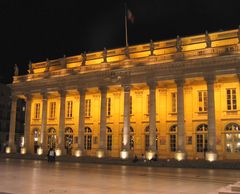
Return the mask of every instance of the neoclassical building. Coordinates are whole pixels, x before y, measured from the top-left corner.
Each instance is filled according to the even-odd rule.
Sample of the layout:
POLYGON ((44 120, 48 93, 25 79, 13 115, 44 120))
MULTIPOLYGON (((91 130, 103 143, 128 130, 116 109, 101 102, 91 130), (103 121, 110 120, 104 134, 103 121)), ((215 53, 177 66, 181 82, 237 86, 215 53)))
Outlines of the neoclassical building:
POLYGON ((16 115, 16 99, 21 98, 26 100, 26 109, 24 137, 24 144, 21 150, 22 154, 27 153, 45 154, 50 147, 55 148, 58 155, 64 155, 110 157, 119 157, 126 158, 145 153, 149 159, 155 153, 159 158, 194 159, 200 159, 205 157, 209 160, 222 159, 240 159, 240 37, 240 29, 203 34, 163 41, 109 50, 92 53, 83 53, 79 55, 29 64, 29 74, 19 76, 16 71, 11 87, 12 93, 11 119, 8 152, 14 152, 15 121, 16 115))

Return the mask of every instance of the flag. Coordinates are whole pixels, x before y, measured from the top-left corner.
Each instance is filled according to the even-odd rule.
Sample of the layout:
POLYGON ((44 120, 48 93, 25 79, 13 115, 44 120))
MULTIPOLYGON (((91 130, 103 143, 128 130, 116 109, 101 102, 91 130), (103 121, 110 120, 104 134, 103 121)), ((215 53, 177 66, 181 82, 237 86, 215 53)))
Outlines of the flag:
POLYGON ((132 23, 134 23, 135 18, 132 12, 130 12, 132 11, 128 9, 127 12, 127 16, 128 20, 132 23))

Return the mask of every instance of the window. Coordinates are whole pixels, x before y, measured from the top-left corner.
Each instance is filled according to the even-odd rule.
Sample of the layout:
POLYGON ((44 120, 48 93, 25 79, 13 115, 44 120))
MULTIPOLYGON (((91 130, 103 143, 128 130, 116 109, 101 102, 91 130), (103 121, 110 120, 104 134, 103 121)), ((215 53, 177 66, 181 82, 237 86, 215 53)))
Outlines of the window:
POLYGON ((208 125, 204 124, 201 124, 197 127, 196 132, 196 146, 197 152, 204 152, 204 150, 207 150, 208 138, 208 125))
POLYGON ((109 127, 107 127, 107 150, 110 151, 112 150, 112 129, 109 127))
POLYGON ((207 110, 207 100, 208 102, 207 95, 207 91, 198 91, 198 111, 201 112, 206 112, 207 110))
POLYGON ((130 125, 130 150, 134 150, 134 130, 130 125))
POLYGON ((36 103, 35 106, 34 118, 36 119, 40 119, 40 103, 36 103))
POLYGON ((129 101, 130 105, 130 115, 134 114, 133 113, 132 106, 132 96, 130 96, 130 103, 129 101))
POLYGON ((84 149, 87 150, 91 150, 92 148, 92 132, 91 128, 87 127, 85 127, 84 138, 84 149))
POLYGON ((226 147, 226 151, 232 153, 236 152, 239 153, 240 151, 240 126, 238 124, 234 123, 232 123, 228 124, 225 128, 225 137, 226 147))
POLYGON ((52 148, 55 149, 56 145, 56 138, 57 140, 56 135, 56 129, 54 128, 49 128, 48 131, 48 148, 52 148))
POLYGON ((236 89, 228 89, 226 90, 227 94, 227 110, 236 110, 237 108, 236 93, 236 89))
POLYGON ((50 102, 50 115, 49 113, 50 117, 51 118, 53 118, 51 119, 55 118, 56 114, 56 102, 50 102))
POLYGON ((65 148, 67 152, 67 154, 71 154, 71 152, 73 141, 73 129, 69 127, 68 126, 65 130, 64 139, 65 148))
POLYGON ((72 118, 72 111, 73 105, 73 101, 67 101, 67 113, 66 117, 68 118, 72 118))
POLYGON ((90 117, 91 115, 91 99, 86 99, 85 102, 85 117, 90 117))
POLYGON ((174 126, 171 126, 169 130, 170 134, 169 137, 170 147, 170 151, 172 152, 176 152, 177 148, 177 125, 172 125, 174 126))
POLYGON ((111 98, 107 98, 107 116, 110 116, 111 114, 111 98))
POLYGON ((171 97, 172 109, 172 113, 176 113, 177 111, 177 94, 178 93, 174 92, 172 94, 171 92, 171 97))

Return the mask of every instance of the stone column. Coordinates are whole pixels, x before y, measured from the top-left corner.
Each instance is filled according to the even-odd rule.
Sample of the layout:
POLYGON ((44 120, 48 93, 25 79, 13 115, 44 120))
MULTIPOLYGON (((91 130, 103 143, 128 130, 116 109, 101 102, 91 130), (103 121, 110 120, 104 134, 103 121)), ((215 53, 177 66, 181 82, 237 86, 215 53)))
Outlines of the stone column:
POLYGON ((156 89, 157 83, 155 82, 150 82, 149 84, 148 82, 149 90, 149 104, 150 102, 149 111, 149 146, 149 150, 146 155, 148 159, 152 159, 152 158, 156 152, 156 89))
POLYGON ((185 80, 183 79, 176 79, 175 82, 177 86, 177 137, 177 151, 175 155, 175 157, 177 160, 181 160, 185 159, 186 156, 185 151, 185 134, 184 117, 184 84, 185 80))
POLYGON ((78 91, 80 95, 79 113, 78 132, 78 147, 75 152, 75 156, 78 157, 82 156, 83 155, 84 147, 84 136, 85 120, 85 93, 86 93, 85 89, 79 89, 78 91))
POLYGON ((124 159, 128 158, 129 150, 130 146, 129 142, 129 138, 130 122, 130 87, 131 89, 130 85, 125 85, 123 86, 124 90, 124 120, 123 135, 122 150, 120 154, 121 158, 124 159))
POLYGON ((8 153, 17 151, 16 150, 15 141, 15 137, 16 121, 16 116, 17 102, 17 98, 16 96, 12 96, 11 111, 10 121, 9 138, 9 144, 7 148, 6 147, 6 152, 8 153))
POLYGON ((25 115, 25 119, 24 136, 24 147, 26 150, 25 152, 29 153, 31 152, 30 141, 31 141, 30 136, 30 130, 31 114, 31 110, 32 100, 32 96, 30 94, 26 94, 28 95, 25 95, 26 99, 26 104, 25 115))
POLYGON ((64 155, 66 152, 64 144, 64 137, 65 121, 65 105, 66 95, 66 91, 62 90, 60 92, 59 90, 60 98, 60 108, 59 123, 59 127, 58 140, 58 144, 56 152, 56 155, 64 155))
POLYGON ((214 92, 214 88, 215 76, 213 75, 208 75, 204 77, 207 84, 208 98, 208 146, 206 155, 206 159, 210 161, 213 161, 217 159, 216 146, 216 135, 215 116, 215 105, 214 92))
POLYGON ((97 152, 97 157, 101 158, 105 156, 104 155, 106 150, 106 112, 107 96, 107 87, 103 87, 105 86, 99 88, 101 93, 101 99, 100 116, 100 133, 99 150, 97 152))
POLYGON ((48 93, 44 92, 40 95, 42 95, 42 119, 41 130, 40 135, 41 139, 40 140, 41 148, 43 149, 43 153, 45 153, 46 154, 48 150, 47 151, 48 147, 47 149, 46 133, 47 117, 47 94, 48 93))

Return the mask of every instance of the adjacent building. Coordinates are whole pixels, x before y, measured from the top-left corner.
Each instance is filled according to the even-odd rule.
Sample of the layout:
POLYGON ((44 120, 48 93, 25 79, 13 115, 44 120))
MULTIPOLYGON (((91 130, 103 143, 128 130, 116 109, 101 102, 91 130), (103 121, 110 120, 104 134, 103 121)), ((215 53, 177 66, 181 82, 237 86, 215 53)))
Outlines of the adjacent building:
POLYGON ((16 70, 11 88, 12 94, 10 132, 9 139, 9 152, 15 150, 16 103, 18 98, 26 100, 26 109, 23 152, 45 154, 50 147, 56 148, 58 154, 68 154, 104 157, 120 157, 125 158, 146 153, 149 159, 155 154, 160 158, 175 158, 179 160, 184 158, 195 159, 202 159, 206 155, 207 160, 224 159, 240 159, 240 153, 240 48, 240 29, 212 33, 208 33, 182 38, 178 36, 174 39, 127 47, 79 55, 29 64, 29 74, 18 76, 16 70))

